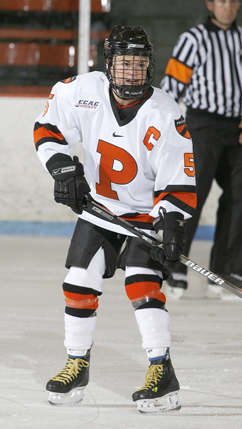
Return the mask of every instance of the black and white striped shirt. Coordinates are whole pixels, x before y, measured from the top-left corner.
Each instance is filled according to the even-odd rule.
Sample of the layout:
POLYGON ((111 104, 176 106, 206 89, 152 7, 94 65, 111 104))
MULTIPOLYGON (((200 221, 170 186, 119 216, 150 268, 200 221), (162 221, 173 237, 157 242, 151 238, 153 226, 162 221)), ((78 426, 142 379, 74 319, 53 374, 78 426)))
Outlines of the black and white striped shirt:
POLYGON ((161 88, 168 92, 178 102, 182 97, 185 105, 192 108, 219 114, 228 117, 238 117, 242 115, 242 28, 233 23, 232 27, 225 31, 214 25, 209 18, 206 23, 197 26, 184 33, 179 37, 167 66, 164 79, 161 82, 161 88))

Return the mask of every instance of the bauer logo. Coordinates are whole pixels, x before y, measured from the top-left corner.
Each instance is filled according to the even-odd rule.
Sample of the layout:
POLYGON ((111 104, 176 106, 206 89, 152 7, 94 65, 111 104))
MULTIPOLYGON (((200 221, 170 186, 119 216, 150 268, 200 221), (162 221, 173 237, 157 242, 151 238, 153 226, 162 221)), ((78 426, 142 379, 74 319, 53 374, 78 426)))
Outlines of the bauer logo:
POLYGON ((212 272, 203 268, 200 266, 194 263, 193 261, 187 260, 185 264, 186 265, 206 277, 213 281, 213 282, 218 284, 221 285, 225 282, 224 280, 216 275, 212 272))
POLYGON ((101 102, 91 100, 81 99, 75 104, 75 107, 80 107, 88 109, 92 109, 93 110, 97 109, 100 103, 101 102))
POLYGON ((92 210, 96 212, 101 214, 101 216, 105 217, 110 220, 112 220, 115 218, 111 215, 110 215, 101 209, 100 209, 97 207, 92 207, 92 210))

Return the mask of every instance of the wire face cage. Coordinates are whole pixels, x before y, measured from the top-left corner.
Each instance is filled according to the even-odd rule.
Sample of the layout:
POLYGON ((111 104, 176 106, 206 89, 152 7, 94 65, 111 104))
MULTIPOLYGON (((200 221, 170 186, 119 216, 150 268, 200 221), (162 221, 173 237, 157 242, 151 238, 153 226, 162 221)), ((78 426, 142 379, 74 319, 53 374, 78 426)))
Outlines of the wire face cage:
POLYGON ((128 27, 117 25, 112 31, 109 37, 105 40, 104 47, 104 52, 106 67, 106 74, 110 82, 111 87, 120 98, 129 99, 138 99, 142 97, 147 89, 151 84, 154 78, 155 66, 155 59, 153 47, 146 32, 140 27, 128 27))

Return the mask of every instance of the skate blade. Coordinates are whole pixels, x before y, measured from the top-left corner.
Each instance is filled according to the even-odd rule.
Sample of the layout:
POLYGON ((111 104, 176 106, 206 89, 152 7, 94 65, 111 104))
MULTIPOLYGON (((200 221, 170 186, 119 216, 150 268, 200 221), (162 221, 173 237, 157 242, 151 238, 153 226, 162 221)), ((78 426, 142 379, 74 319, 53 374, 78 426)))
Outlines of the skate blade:
POLYGON ((224 301, 241 301, 241 298, 239 296, 235 295, 232 293, 226 291, 222 291, 221 294, 221 300, 224 301))
POLYGON ((167 298, 169 298, 173 300, 180 300, 184 294, 185 289, 177 287, 173 287, 168 285, 166 285, 166 294, 167 298))
POLYGON ((181 404, 178 396, 178 392, 173 392, 163 397, 151 399, 143 400, 136 401, 137 405, 137 408, 140 413, 154 413, 165 412, 174 410, 178 410, 181 408, 181 404), (166 404, 164 404, 164 399, 166 402, 166 404), (161 404, 161 403, 163 399, 163 404, 161 404))
POLYGON ((221 295, 223 288, 220 286, 209 284, 206 291, 205 296, 205 298, 212 299, 221 299, 221 295))
POLYGON ((48 400, 51 406, 52 405, 62 406, 69 405, 73 405, 78 403, 81 402, 84 396, 84 387, 78 387, 67 393, 65 393, 49 392, 49 395, 48 400))

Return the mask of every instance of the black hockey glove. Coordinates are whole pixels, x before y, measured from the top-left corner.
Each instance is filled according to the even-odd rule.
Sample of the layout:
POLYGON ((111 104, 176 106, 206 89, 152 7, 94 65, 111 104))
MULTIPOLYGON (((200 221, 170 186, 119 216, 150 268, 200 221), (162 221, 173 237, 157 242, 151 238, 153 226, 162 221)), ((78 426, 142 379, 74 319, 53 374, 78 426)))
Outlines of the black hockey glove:
POLYGON ((83 199, 84 195, 90 193, 90 188, 85 178, 83 165, 79 161, 78 157, 74 156, 72 161, 72 158, 67 156, 63 156, 61 160, 57 160, 58 155, 56 155, 56 161, 47 167, 51 173, 55 181, 54 188, 54 198, 57 203, 61 203, 70 207, 76 214, 81 214, 83 210, 83 199))
POLYGON ((158 246, 152 246, 150 254, 152 258, 159 261, 163 265, 172 271, 179 263, 179 257, 183 250, 185 243, 185 223, 184 218, 182 214, 178 212, 171 212, 169 213, 164 213, 164 216, 160 216, 153 221, 153 226, 157 234, 157 238, 161 243, 163 240, 163 249, 158 246))

